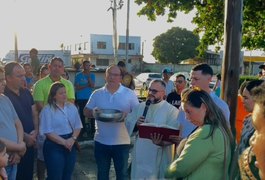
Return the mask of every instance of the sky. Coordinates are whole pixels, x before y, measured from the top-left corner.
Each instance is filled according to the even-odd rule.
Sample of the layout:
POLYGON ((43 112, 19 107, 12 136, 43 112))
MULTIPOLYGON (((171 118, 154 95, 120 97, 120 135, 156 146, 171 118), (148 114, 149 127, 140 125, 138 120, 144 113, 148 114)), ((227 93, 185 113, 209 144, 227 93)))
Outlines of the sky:
MULTIPOLYGON (((14 49, 14 34, 17 33, 18 43, 18 49, 23 50, 28 50, 34 47, 40 50, 59 50, 61 44, 68 45, 72 45, 88 41, 90 34, 106 34, 113 35, 112 11, 107 11, 111 5, 111 0, 0 0, 0 58, 3 58, 8 51, 14 49)), ((156 22, 148 21, 146 16, 138 16, 137 13, 141 7, 135 4, 134 0, 130 0, 129 34, 132 36, 140 36, 144 46, 144 61, 149 62, 154 62, 155 60, 151 53, 153 48, 152 44, 155 37, 165 32, 171 28, 176 26, 192 30, 196 27, 191 23, 194 12, 187 15, 179 12, 177 19, 172 23, 167 23, 167 16, 157 18, 156 22)), ((118 35, 126 35, 127 0, 125 0, 124 5, 121 9, 117 11, 117 27, 118 35)))

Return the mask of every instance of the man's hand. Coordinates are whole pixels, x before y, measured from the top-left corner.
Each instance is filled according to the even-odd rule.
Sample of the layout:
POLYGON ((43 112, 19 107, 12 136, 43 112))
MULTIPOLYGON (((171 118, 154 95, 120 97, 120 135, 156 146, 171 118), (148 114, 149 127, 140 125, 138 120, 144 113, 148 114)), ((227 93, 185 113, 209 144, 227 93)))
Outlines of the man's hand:
POLYGON ((37 136, 37 135, 33 130, 30 134, 24 133, 24 142, 26 143, 27 147, 31 147, 35 145, 36 144, 37 136))
POLYGON ((137 121, 137 125, 139 125, 145 122, 145 120, 144 116, 143 116, 139 117, 139 119, 137 121))
POLYGON ((21 158, 19 154, 17 153, 13 153, 9 155, 9 162, 11 165, 18 164, 19 163, 21 158))
POLYGON ((177 145, 181 142, 182 138, 180 136, 174 135, 170 135, 169 138, 172 142, 175 142, 173 143, 177 145))
POLYGON ((152 142, 157 145, 162 146, 164 145, 162 140, 163 136, 163 135, 155 133, 154 134, 150 134, 152 142))

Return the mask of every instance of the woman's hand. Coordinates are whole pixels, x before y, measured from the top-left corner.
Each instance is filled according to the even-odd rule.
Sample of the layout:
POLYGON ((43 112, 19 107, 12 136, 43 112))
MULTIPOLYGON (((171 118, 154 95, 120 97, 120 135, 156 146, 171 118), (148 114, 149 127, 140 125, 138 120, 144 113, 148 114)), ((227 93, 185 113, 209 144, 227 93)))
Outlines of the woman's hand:
POLYGON ((70 152, 72 148, 72 147, 74 144, 75 140, 71 137, 65 140, 65 145, 64 145, 70 152))

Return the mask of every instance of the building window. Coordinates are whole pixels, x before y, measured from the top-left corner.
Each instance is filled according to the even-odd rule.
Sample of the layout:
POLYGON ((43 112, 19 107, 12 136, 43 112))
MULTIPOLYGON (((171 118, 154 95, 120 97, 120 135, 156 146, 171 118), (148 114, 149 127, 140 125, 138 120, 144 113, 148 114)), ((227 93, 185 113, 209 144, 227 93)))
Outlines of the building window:
POLYGON ((97 44, 97 49, 106 49, 106 42, 98 41, 97 44))
MULTIPOLYGON (((118 49, 122 50, 126 50, 126 43, 119 43, 119 45, 118 49)), ((134 50, 134 43, 129 43, 128 48, 128 50, 134 50)))
POLYGON ((126 43, 119 43, 119 48, 117 49, 125 50, 126 48, 126 43))
POLYGON ((129 45, 128 49, 130 50, 134 50, 135 49, 134 44, 135 43, 129 43, 129 45))
POLYGON ((109 66, 109 59, 97 59, 96 61, 96 65, 99 66, 109 66))

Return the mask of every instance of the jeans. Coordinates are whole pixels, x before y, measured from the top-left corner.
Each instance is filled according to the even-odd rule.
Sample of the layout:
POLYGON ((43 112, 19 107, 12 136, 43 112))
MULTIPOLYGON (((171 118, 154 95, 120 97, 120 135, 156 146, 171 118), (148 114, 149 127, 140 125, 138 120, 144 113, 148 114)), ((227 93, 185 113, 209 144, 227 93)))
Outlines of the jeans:
POLYGON ((98 169, 97 175, 97 179, 100 180, 108 180, 109 178, 109 172, 111 163, 111 159, 113 159, 115 171, 116 173, 116 179, 119 180, 123 180, 128 179, 128 172, 127 174, 128 162, 130 145, 105 145, 95 141, 95 152, 94 152, 97 165, 97 171, 98 169))
POLYGON ((17 175, 16 180, 32 180, 33 178, 34 160, 34 147, 27 147, 27 150, 23 157, 22 157, 20 162, 17 167, 17 175))
MULTIPOLYGON (((73 146, 71 151, 70 151, 63 146, 56 143, 46 138, 44 145, 43 151, 45 163, 47 168, 47 180, 71 180, 71 178, 74 168, 76 160, 76 148, 77 147, 73 146)), ((69 134, 67 135, 60 136, 66 139, 72 136, 69 134)))
POLYGON ((17 165, 9 165, 5 167, 8 178, 8 180, 16 180, 17 169, 17 165))

